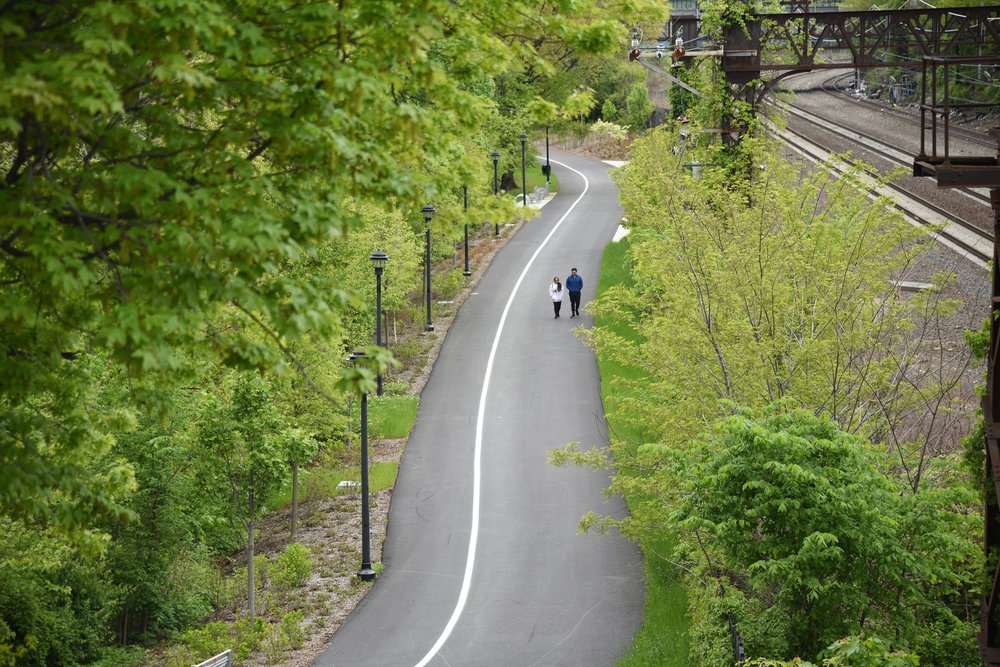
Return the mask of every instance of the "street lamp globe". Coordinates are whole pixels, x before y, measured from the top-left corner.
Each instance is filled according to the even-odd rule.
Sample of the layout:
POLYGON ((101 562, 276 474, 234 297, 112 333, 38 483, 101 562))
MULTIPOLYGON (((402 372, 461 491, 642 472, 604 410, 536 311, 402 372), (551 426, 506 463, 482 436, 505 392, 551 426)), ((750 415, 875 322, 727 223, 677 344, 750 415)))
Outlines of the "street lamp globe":
POLYGON ((378 250, 371 254, 370 259, 377 275, 381 275, 389 259, 387 255, 384 251, 378 250))
MULTIPOLYGON (((382 345, 382 277, 385 266, 389 259, 385 251, 377 250, 369 258, 373 265, 376 277, 376 344, 381 347, 382 345)), ((381 397, 383 393, 383 378, 380 372, 377 377, 377 388, 376 395, 381 397)))

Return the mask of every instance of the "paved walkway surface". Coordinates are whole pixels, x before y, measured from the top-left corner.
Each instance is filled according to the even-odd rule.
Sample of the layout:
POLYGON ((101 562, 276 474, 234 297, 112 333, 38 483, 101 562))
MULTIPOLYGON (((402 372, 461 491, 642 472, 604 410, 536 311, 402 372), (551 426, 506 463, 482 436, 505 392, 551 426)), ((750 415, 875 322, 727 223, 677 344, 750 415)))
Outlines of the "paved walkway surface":
POLYGON ((405 451, 393 497, 379 581, 340 629, 316 667, 476 666, 611 665, 626 651, 641 620, 644 593, 642 561, 637 548, 614 535, 603 538, 577 532, 578 521, 587 510, 621 515, 622 502, 602 496, 608 476, 587 469, 551 467, 547 452, 573 441, 585 449, 608 442, 594 354, 571 331, 576 327, 593 325, 590 315, 570 320, 568 297, 561 318, 555 321, 546 289, 556 274, 564 280, 574 265, 584 279, 583 304, 593 297, 602 251, 617 229, 621 213, 607 163, 554 153, 552 159, 562 190, 535 218, 524 225, 499 253, 456 317, 422 395, 419 415, 405 451))

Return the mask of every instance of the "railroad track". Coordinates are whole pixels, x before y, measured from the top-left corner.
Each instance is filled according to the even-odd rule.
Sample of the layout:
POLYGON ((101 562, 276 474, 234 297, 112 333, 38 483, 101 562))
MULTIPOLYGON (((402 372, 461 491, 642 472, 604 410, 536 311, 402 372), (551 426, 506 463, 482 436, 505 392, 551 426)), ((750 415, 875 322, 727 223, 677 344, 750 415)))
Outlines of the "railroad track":
MULTIPOLYGON (((897 183, 884 183, 877 172, 869 167, 865 185, 871 196, 888 196, 910 223, 930 229, 934 238, 985 269, 993 256, 993 237, 992 232, 972 223, 918 194, 908 190, 897 183)), ((912 167, 913 155, 869 133, 847 127, 832 119, 783 103, 775 103, 782 111, 848 143, 856 145, 893 165, 908 169, 912 167)), ((790 127, 780 130, 772 126, 772 133, 808 159, 821 163, 833 171, 844 173, 848 167, 816 139, 790 127)), ((823 91, 855 103, 887 113, 885 107, 861 100, 840 92, 834 92, 834 82, 845 75, 838 75, 823 81, 823 91)), ((989 206, 989 191, 981 188, 969 188, 956 191, 977 205, 989 206)), ((920 121, 910 114, 894 113, 918 125, 920 121)), ((973 135, 976 141, 988 145, 979 137, 973 135)))
MULTIPOLYGON (((871 109, 877 110, 882 113, 901 119, 920 128, 921 122, 919 114, 911 113, 903 109, 891 107, 868 100, 858 98, 837 83, 847 78, 851 78, 851 74, 838 74, 823 81, 821 87, 823 91, 856 105, 871 109)), ((991 152, 996 148, 996 143, 983 137, 984 134, 960 127, 951 126, 949 132, 953 138, 959 138, 965 141, 984 147, 991 152)))
MULTIPOLYGON (((911 224, 927 229, 932 237, 984 269, 988 269, 993 254, 993 239, 992 234, 954 215, 922 197, 893 184, 881 182, 879 173, 869 172, 863 179, 863 185, 872 197, 887 197, 911 224)), ((799 131, 788 128, 782 130, 771 125, 772 133, 799 153, 837 173, 846 173, 850 167, 814 139, 799 131)))
MULTIPOLYGON (((894 165, 910 169, 913 163, 913 155, 897 148, 891 144, 867 133, 841 125, 831 120, 810 112, 786 104, 778 106, 791 116, 803 119, 820 128, 851 143, 859 145, 869 152, 877 155, 894 165)), ((955 190, 979 204, 990 205, 989 190, 982 188, 964 188, 955 190)))

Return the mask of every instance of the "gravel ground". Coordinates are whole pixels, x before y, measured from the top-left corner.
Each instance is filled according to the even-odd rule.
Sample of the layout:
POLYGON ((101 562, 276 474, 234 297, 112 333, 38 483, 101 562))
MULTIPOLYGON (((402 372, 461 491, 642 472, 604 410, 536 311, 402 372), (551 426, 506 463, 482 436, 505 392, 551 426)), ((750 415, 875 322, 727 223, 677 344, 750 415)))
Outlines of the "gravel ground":
MULTIPOLYGON (((899 117, 893 108, 875 109, 868 105, 861 105, 822 89, 821 83, 831 78, 831 72, 819 71, 786 80, 787 88, 795 92, 794 106, 857 131, 877 137, 902 151, 916 156, 920 149, 919 123, 899 117)), ((984 206, 953 190, 937 188, 934 179, 905 176, 896 181, 903 188, 988 231, 992 231, 993 217, 988 205, 984 206)), ((806 120, 794 118, 789 120, 789 126, 797 130, 808 131, 808 135, 830 146, 830 150, 840 153, 847 152, 886 173, 899 166, 854 143, 812 126, 806 120)), ((952 153, 958 155, 990 155, 995 152, 982 145, 972 143, 956 136, 951 142, 952 153)), ((988 138, 983 130, 982 137, 988 138)))

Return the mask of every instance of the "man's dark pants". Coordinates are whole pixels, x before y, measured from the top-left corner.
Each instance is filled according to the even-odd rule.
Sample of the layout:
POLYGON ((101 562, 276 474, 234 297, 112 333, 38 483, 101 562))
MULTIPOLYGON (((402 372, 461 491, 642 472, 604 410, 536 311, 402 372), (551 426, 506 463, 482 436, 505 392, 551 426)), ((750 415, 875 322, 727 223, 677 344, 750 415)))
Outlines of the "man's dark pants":
POLYGON ((571 304, 571 308, 572 314, 579 315, 579 308, 581 296, 581 291, 569 291, 570 300, 571 304))

